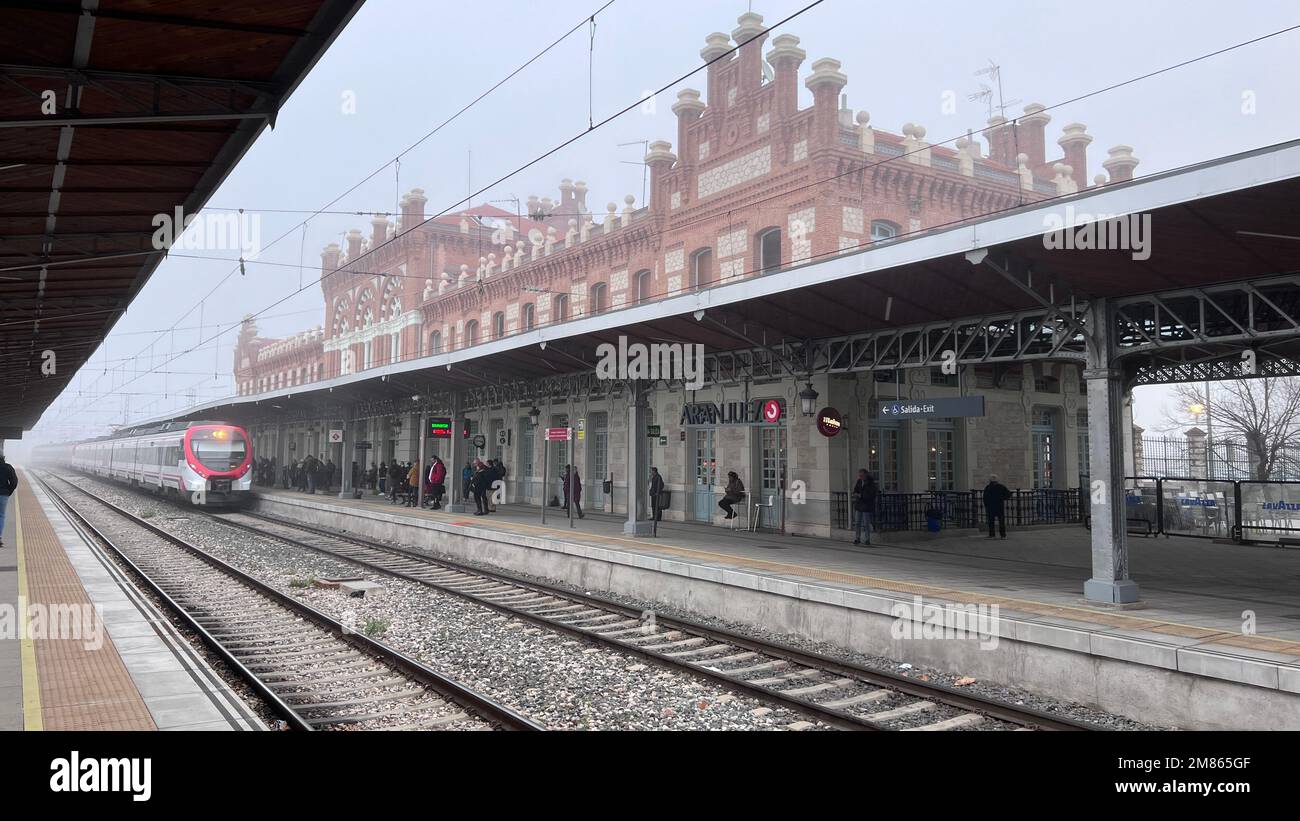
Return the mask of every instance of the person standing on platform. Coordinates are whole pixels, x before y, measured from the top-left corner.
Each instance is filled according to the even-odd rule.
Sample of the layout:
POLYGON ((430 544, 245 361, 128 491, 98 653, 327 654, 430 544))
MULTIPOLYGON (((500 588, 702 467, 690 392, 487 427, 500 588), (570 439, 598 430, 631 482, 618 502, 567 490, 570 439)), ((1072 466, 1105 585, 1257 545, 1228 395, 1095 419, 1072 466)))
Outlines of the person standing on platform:
POLYGON ((315 494, 316 490, 316 485, 320 474, 320 470, 322 466, 319 460, 310 453, 304 462, 304 471, 309 494, 315 494))
POLYGON ((445 493, 446 467, 442 459, 435 454, 429 475, 429 479, 431 487, 432 509, 437 510, 441 508, 441 500, 445 493))
POLYGON ((395 460, 388 468, 388 478, 387 480, 390 504, 396 504, 403 477, 403 472, 399 463, 395 460))
POLYGON ((991 539, 995 538, 994 528, 996 519, 1001 538, 1007 539, 1005 516, 1005 502, 1011 495, 1010 490, 998 481, 997 475, 990 475, 988 483, 983 491, 983 501, 989 525, 989 533, 987 538, 991 539))
POLYGON ((474 460, 468 459, 461 472, 461 479, 462 501, 468 501, 471 495, 471 483, 474 473, 474 460))
POLYGON ((476 507, 475 515, 488 515, 489 511, 487 493, 493 473, 483 461, 476 461, 474 465, 474 471, 471 481, 471 489, 476 507))
POLYGON ((650 467, 649 494, 653 521, 660 521, 662 512, 661 502, 664 489, 664 482, 656 467, 650 467))
POLYGON ((414 507, 416 503, 418 486, 421 479, 420 472, 421 474, 420 466, 416 464, 412 464, 405 477, 408 488, 406 492, 405 507, 414 507))
POLYGON ((879 491, 874 477, 865 469, 860 469, 853 491, 854 509, 854 539, 853 544, 860 544, 870 545, 872 525, 879 491))
POLYGON ((7 507, 11 496, 16 490, 18 486, 18 480, 14 467, 6 461, 3 452, 0 452, 0 546, 3 546, 3 537, 7 507))
POLYGON ((725 487, 723 499, 719 501, 718 506, 726 512, 725 520, 729 520, 737 516, 732 506, 742 501, 745 494, 745 488, 736 471, 729 471, 728 476, 728 481, 725 487))
POLYGON ((571 499, 574 511, 579 519, 586 518, 581 508, 582 488, 581 479, 578 471, 570 465, 566 465, 562 475, 564 488, 564 509, 568 512, 571 499))
POLYGON ((382 461, 379 465, 377 471, 377 494, 386 496, 388 475, 388 466, 386 461, 382 461))

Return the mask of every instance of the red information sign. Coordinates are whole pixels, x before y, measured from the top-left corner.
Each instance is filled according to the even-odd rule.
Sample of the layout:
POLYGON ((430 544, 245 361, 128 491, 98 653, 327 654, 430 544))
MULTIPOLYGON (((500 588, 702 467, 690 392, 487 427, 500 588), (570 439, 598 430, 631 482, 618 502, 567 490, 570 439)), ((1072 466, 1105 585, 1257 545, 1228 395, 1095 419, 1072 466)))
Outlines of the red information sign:
POLYGON ((571 429, 566 427, 558 427, 554 428, 547 428, 547 441, 568 441, 571 437, 571 429))
POLYGON ((781 405, 779 400, 772 399, 765 402, 762 409, 763 421, 770 423, 774 423, 779 421, 781 417, 781 405))

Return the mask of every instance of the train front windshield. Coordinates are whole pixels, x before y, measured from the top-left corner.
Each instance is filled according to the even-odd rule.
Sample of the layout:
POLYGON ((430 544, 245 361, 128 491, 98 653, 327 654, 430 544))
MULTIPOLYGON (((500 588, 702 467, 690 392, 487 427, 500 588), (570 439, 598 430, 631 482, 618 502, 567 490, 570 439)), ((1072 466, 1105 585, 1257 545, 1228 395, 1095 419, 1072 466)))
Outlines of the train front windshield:
POLYGON ((220 429, 194 431, 191 436, 191 448, 196 458, 204 467, 215 472, 227 472, 237 469, 245 460, 247 453, 247 443, 241 431, 231 428, 218 428, 220 429))

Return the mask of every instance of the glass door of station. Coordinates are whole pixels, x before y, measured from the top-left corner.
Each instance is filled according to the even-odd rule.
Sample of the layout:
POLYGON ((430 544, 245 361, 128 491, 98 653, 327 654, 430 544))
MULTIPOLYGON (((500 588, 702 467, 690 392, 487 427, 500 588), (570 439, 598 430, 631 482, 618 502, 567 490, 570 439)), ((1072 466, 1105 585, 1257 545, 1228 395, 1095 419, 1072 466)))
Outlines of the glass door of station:
POLYGON ((784 492, 786 469, 786 432, 784 427, 757 427, 755 434, 755 448, 759 456, 757 465, 758 473, 754 486, 750 488, 746 502, 752 510, 755 503, 761 504, 759 527, 766 527, 775 530, 780 528, 783 518, 784 492))
POLYGON ((608 458, 609 433, 607 412, 594 412, 588 417, 587 442, 588 471, 583 475, 584 485, 584 505, 592 509, 603 509, 608 501, 603 489, 603 483, 609 479, 608 458))
POLYGON ((688 435, 692 453, 692 484, 689 503, 690 518, 696 521, 710 522, 714 512, 713 487, 717 482, 716 451, 716 439, 714 429, 693 429, 688 435))

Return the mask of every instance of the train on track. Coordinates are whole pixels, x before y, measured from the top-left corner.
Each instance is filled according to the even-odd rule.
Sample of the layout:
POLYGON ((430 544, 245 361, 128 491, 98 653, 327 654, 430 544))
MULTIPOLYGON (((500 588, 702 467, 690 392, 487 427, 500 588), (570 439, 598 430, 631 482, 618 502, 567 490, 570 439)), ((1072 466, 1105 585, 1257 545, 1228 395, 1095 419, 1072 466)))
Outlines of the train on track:
POLYGON ((253 457, 251 439, 242 427, 221 422, 199 421, 195 422, 173 422, 125 429, 110 436, 77 442, 37 446, 33 451, 33 461, 43 465, 61 467, 187 499, 195 504, 209 506, 233 506, 247 499, 251 490, 253 457))

